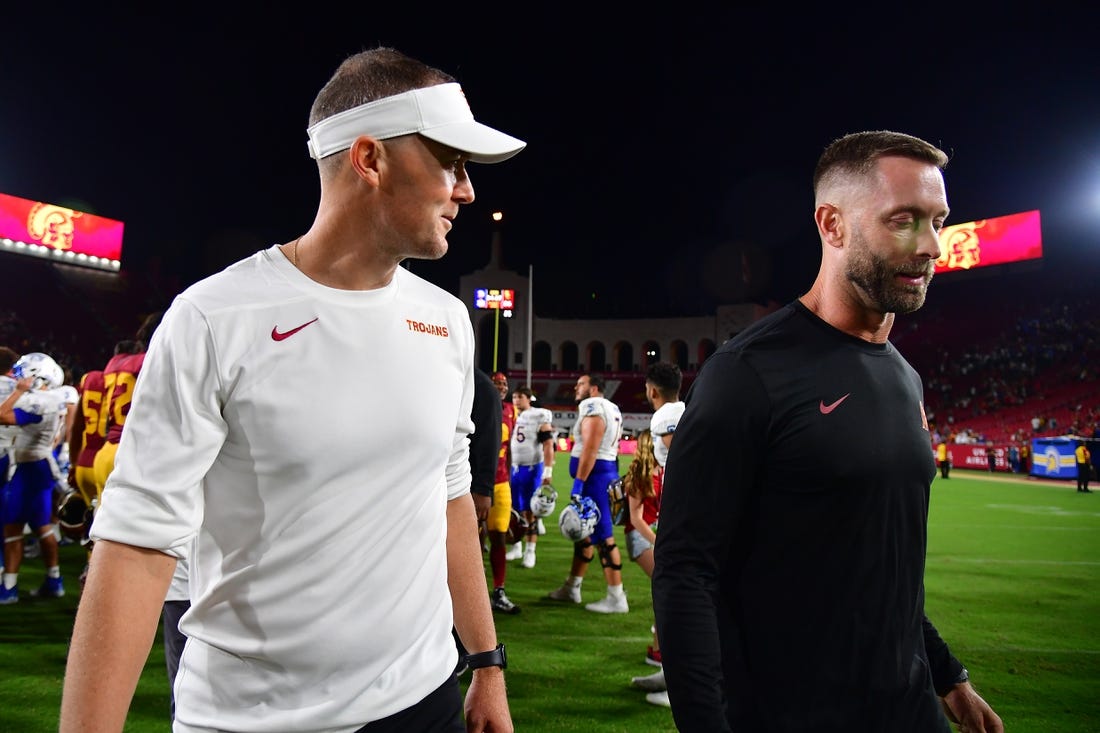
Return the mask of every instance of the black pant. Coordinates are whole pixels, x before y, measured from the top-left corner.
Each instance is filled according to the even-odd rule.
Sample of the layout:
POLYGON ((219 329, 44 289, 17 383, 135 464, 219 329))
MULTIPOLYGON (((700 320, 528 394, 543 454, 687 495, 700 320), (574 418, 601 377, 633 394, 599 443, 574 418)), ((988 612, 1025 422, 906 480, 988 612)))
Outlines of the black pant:
POLYGON ((180 618, 190 607, 190 602, 182 600, 164 602, 162 610, 163 632, 163 640, 170 695, 170 709, 172 718, 174 719, 174 681, 178 668, 180 659, 187 637, 179 630, 178 625, 180 618))
POLYGON ((1090 475, 1091 467, 1088 463, 1081 463, 1079 462, 1076 464, 1077 468, 1077 491, 1088 491, 1088 487, 1090 475))
POLYGON ((433 692, 419 702, 408 708, 385 718, 370 723, 359 729, 356 733, 457 733, 465 733, 466 727, 462 713, 462 699, 457 677, 452 676, 433 692))
POLYGON ((950 467, 951 467, 950 461, 940 461, 940 471, 942 478, 949 478, 950 467))

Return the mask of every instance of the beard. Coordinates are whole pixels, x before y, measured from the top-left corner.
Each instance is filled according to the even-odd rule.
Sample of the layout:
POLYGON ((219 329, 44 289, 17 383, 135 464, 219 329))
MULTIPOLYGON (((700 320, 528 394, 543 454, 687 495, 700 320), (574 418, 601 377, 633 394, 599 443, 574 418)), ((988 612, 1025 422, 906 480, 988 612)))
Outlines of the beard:
POLYGON ((862 233, 858 231, 853 233, 846 265, 846 279, 860 289, 869 300, 869 304, 879 312, 904 314, 916 311, 923 305, 933 273, 934 263, 928 262, 914 263, 910 262, 899 266, 890 264, 885 257, 874 253, 862 233), (900 282, 896 276, 901 273, 912 276, 923 275, 924 279, 920 285, 913 285, 900 282))

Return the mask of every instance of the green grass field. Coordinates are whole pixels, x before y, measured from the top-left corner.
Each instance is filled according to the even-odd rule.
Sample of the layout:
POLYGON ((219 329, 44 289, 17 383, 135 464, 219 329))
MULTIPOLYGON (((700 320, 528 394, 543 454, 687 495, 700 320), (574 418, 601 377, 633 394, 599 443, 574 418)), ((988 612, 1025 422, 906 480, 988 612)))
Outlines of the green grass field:
MULTIPOLYGON (((973 682, 1003 718, 1010 733, 1083 733, 1100 730, 1100 634, 1095 629, 1100 620, 1100 494, 1077 494, 1071 482, 1052 485, 1015 477, 955 471, 949 480, 936 479, 933 490, 926 586, 928 614, 971 672, 973 682)), ((537 567, 525 570, 516 560, 509 568, 507 591, 523 612, 515 616, 497 616, 498 635, 508 646, 510 665, 507 675, 511 707, 517 730, 526 733, 584 731, 647 733, 673 730, 670 711, 645 704, 643 692, 630 687, 630 677, 653 672, 643 661, 653 615, 647 577, 631 562, 623 569, 631 613, 608 617, 542 598, 567 575, 572 546, 558 533, 555 519, 540 541, 537 567)), ((70 593, 63 599, 37 602, 26 597, 17 605, 0 607, 0 732, 43 733, 56 730, 65 656, 77 600, 75 580, 83 564, 81 549, 63 547, 63 570, 70 593)), ((126 730, 135 733, 170 731, 163 656, 159 643, 153 649, 134 701, 126 730)), ((23 568, 20 585, 25 594, 42 580, 42 562, 30 559, 23 568)), ((599 599, 605 591, 601 573, 593 566, 583 589, 585 603, 599 599)), ((555 481, 561 495, 568 495, 567 456, 559 455, 555 481)))

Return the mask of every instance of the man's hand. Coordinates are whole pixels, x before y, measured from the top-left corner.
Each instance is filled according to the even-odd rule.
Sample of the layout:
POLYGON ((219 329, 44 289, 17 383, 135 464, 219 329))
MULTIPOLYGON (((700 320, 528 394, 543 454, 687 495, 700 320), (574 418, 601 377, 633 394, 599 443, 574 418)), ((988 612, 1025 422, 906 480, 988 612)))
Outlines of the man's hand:
POLYGON ((492 497, 478 494, 472 494, 475 508, 476 516, 479 521, 485 521, 488 517, 489 512, 492 502, 492 497))
POLYGON ((470 733, 513 733, 514 729, 506 696, 503 671, 495 667, 474 670, 464 703, 464 710, 467 728, 470 733))
POLYGON ((961 733, 1004 733, 1004 728, 1002 720, 968 682, 963 682, 956 685, 941 701, 945 714, 961 733))

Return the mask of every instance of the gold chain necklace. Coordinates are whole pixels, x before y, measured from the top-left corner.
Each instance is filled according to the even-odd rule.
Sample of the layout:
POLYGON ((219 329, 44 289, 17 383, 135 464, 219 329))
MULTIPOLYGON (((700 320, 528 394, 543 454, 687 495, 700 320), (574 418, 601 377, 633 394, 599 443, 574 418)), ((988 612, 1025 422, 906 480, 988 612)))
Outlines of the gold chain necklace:
POLYGON ((296 269, 300 269, 298 262, 298 248, 299 242, 303 235, 294 240, 292 258, 292 262, 296 269))

